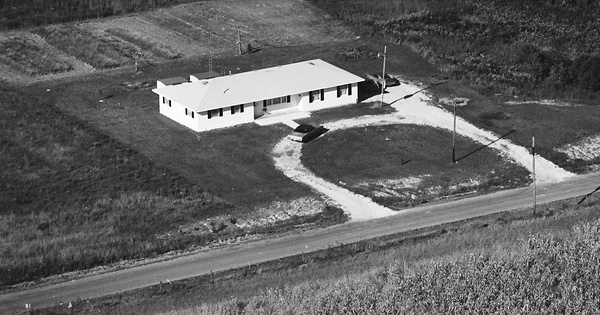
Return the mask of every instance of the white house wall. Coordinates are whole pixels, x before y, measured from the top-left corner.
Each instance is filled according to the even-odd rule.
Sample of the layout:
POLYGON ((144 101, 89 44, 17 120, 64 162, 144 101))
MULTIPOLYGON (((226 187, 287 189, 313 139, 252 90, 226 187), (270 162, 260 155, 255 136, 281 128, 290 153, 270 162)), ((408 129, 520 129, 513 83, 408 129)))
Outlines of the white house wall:
POLYGON ((187 110, 188 114, 186 116, 186 109, 183 105, 171 100, 171 106, 169 106, 169 101, 167 98, 163 104, 163 97, 159 96, 159 112, 163 115, 197 132, 232 126, 234 125, 246 123, 254 121, 254 111, 253 104, 244 104, 244 113, 240 112, 238 107, 235 114, 231 114, 231 107, 223 108, 223 116, 214 113, 209 120, 207 112, 194 112, 194 116, 192 119, 190 109, 187 110))
POLYGON ((177 102, 171 100, 171 106, 169 106, 169 100, 165 98, 165 102, 163 104, 163 97, 159 95, 159 112, 165 116, 183 125, 196 131, 198 131, 197 115, 194 115, 194 118, 185 114, 185 107, 177 102))
POLYGON ((353 104, 357 103, 358 99, 358 89, 357 84, 351 84, 352 88, 352 95, 345 94, 338 97, 337 94, 337 87, 327 88, 324 89, 324 98, 322 101, 321 99, 315 100, 311 103, 310 101, 309 92, 301 94, 301 98, 298 104, 298 108, 303 111, 314 111, 322 109, 336 107, 349 104, 353 104))
POLYGON ((209 120, 208 116, 208 112, 201 112, 196 114, 195 116, 198 120, 197 122, 196 131, 205 131, 219 128, 228 127, 240 124, 248 123, 254 121, 254 112, 253 103, 244 104, 244 112, 239 112, 239 108, 235 114, 231 114, 231 107, 227 107, 223 108, 223 116, 219 116, 218 110, 213 111, 209 120))

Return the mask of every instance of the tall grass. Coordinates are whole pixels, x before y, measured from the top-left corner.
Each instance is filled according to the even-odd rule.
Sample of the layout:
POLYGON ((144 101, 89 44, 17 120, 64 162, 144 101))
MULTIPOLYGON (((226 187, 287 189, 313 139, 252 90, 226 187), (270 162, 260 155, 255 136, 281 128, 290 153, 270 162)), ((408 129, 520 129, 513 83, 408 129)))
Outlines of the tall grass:
POLYGON ((409 265, 398 262, 379 267, 365 273, 331 281, 319 281, 265 290, 250 299, 234 299, 224 303, 208 304, 193 308, 169 312, 162 314, 399 314, 472 314, 481 312, 510 314, 538 312, 542 313, 591 314, 596 312, 600 297, 597 284, 600 280, 600 221, 576 225, 567 235, 538 234, 521 241, 510 251, 474 252, 466 256, 462 253, 409 265))
POLYGON ((387 0, 374 3, 359 0, 345 1, 332 1, 312 0, 315 4, 337 17, 348 22, 362 35, 383 37, 411 45, 414 49, 441 69, 489 94, 504 93, 532 96, 543 95, 585 99, 598 97, 600 86, 592 78, 600 76, 600 34, 593 29, 598 29, 600 18, 597 2, 574 1, 564 2, 535 0, 531 1, 467 0, 446 1, 434 0, 407 1, 403 0, 387 0))
POLYGON ((160 42, 156 42, 153 38, 139 34, 133 34, 126 31, 122 29, 116 28, 106 30, 109 34, 113 35, 140 47, 142 50, 149 51, 159 57, 167 59, 173 59, 180 58, 181 54, 168 47, 160 42))
POLYGON ((4 0, 0 2, 0 16, 4 17, 0 21, 0 29, 13 29, 83 20, 111 16, 143 11, 161 7, 191 2, 195 0, 138 0, 134 1, 128 0, 77 0, 73 1, 53 0, 46 1, 28 0, 4 0))
POLYGON ((15 90, 1 87, 0 104, 3 114, 0 120, 0 172, 0 230, 2 234, 0 241, 0 287, 55 274, 113 263, 123 259, 148 257, 172 250, 186 248, 190 242, 203 243, 201 237, 177 236, 165 239, 156 238, 157 234, 176 229, 180 224, 222 213, 232 206, 167 169, 155 165, 148 159, 83 122, 60 111, 54 106, 15 90))
POLYGON ((0 61, 8 65, 17 71, 30 75, 40 75, 64 72, 74 69, 70 63, 55 56, 50 55, 40 47, 26 37, 12 36, 7 39, 0 41, 0 61))

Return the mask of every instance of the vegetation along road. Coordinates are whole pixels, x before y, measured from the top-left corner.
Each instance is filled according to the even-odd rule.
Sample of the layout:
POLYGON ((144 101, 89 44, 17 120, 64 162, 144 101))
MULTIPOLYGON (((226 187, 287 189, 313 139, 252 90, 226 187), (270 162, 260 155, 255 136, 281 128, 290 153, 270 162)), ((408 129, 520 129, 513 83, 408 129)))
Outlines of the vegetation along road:
MULTIPOLYGON (((80 299, 87 299, 177 280, 250 265, 338 245, 430 226, 531 206, 533 201, 533 191, 531 187, 522 188, 438 204, 433 204, 402 211, 395 215, 375 220, 349 223, 320 230, 314 230, 301 234, 297 234, 204 252, 171 260, 89 277, 77 280, 29 290, 0 295, 0 313, 7 313, 22 309, 26 302, 37 308, 54 305, 60 302, 66 303, 80 299)), ((540 204, 588 194, 598 187, 600 180, 600 173, 577 176, 562 182, 545 185, 538 190, 537 199, 540 204)))

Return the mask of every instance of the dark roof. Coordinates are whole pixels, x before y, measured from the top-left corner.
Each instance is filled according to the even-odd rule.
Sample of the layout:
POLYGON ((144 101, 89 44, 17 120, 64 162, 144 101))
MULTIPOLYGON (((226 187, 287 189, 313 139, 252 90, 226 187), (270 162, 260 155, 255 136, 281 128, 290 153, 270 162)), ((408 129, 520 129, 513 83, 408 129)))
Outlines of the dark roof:
POLYGON ((202 73, 194 74, 190 75, 200 80, 204 80, 207 79, 221 76, 220 74, 214 71, 209 71, 202 73))
POLYGON ((175 85, 189 82, 188 80, 182 77, 174 77, 172 78, 162 79, 158 81, 160 82, 167 86, 170 85, 175 85))
POLYGON ((301 124, 293 130, 295 131, 293 132, 307 133, 315 129, 315 127, 311 125, 305 124, 301 124))

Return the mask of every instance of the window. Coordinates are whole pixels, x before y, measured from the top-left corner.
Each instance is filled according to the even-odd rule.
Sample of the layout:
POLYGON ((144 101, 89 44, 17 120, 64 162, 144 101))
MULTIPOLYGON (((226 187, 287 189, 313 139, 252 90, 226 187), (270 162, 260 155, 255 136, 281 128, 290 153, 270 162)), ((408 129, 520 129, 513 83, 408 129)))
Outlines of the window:
POLYGON ((348 91, 348 95, 352 95, 352 84, 348 84, 347 87, 348 91))
POLYGON ((190 117, 194 118, 194 112, 185 108, 185 112, 186 116, 192 116, 190 117))
POLYGON ((272 99, 264 100, 263 103, 263 108, 266 108, 267 106, 280 104, 283 103, 290 103, 290 97, 289 95, 287 96, 277 97, 272 99))
POLYGON ((243 104, 241 105, 231 106, 231 113, 232 115, 239 112, 242 113, 244 112, 244 106, 243 104))
POLYGON ((210 119, 218 115, 218 116, 222 116, 223 111, 222 107, 221 109, 216 109, 207 111, 207 118, 210 119))
POLYGON ((166 102, 166 98, 164 97, 162 97, 162 103, 165 104, 166 102))
POLYGON ((168 101, 168 106, 171 107, 171 100, 168 101))
POLYGON ((347 95, 348 93, 348 85, 344 85, 342 86, 338 86, 337 89, 337 96, 338 98, 342 96, 343 95, 347 95))
POLYGON ((316 100, 324 100, 324 89, 320 89, 322 90, 317 90, 309 92, 309 102, 311 103, 316 100))

